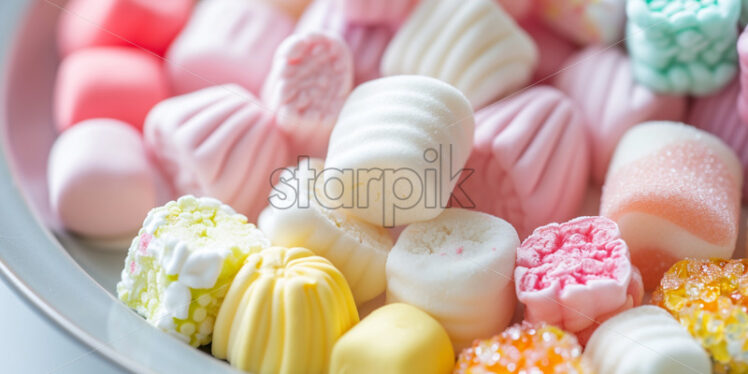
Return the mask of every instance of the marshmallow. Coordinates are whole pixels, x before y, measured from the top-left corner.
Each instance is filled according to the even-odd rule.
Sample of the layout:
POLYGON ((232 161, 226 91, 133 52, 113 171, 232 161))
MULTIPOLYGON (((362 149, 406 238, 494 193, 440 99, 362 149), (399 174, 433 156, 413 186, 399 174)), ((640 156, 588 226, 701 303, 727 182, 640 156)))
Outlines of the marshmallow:
POLYGON ((345 40, 351 51, 354 62, 354 86, 380 77, 380 64, 383 55, 394 34, 394 27, 390 25, 363 25, 347 21, 334 0, 315 0, 309 7, 297 24, 295 32, 304 33, 319 31, 334 34, 345 40))
POLYGON ((322 175, 323 161, 316 159, 303 159, 296 169, 287 169, 280 177, 281 182, 275 186, 270 198, 270 204, 259 217, 258 226, 270 239, 274 245, 290 247, 303 247, 311 250, 317 255, 327 258, 342 272, 351 288, 356 304, 361 305, 383 293, 386 289, 385 266, 387 256, 394 243, 387 230, 360 220, 338 209, 330 209, 325 200, 322 175))
MULTIPOLYGON (((693 100, 688 117, 688 123, 717 136, 737 154, 743 166, 743 175, 748 174, 748 126, 735 109, 735 104, 740 95, 740 82, 735 81, 717 94, 693 100)), ((748 184, 744 183, 742 192, 743 200, 748 202, 748 184)))
POLYGON ((104 119, 96 119, 83 122, 61 135, 51 149, 48 167, 49 200, 52 208, 66 228, 81 235, 96 237, 118 237, 134 234, 148 211, 157 203, 156 171, 146 157, 145 148, 140 134, 129 125, 116 120, 104 119))
POLYGON ((588 47, 566 62, 567 68, 561 70, 556 79, 555 85, 572 99, 584 113, 587 131, 590 136, 592 176, 595 184, 602 184, 609 164, 618 143, 625 132, 633 126, 646 121, 658 120, 679 121, 684 119, 687 101, 685 97, 660 95, 635 81, 632 75, 631 64, 624 52, 616 48, 588 47))
POLYGON ((332 352, 330 374, 354 373, 361 374, 410 374, 414 373, 429 374, 450 374, 454 364, 454 353, 447 334, 442 326, 426 313, 412 306, 401 303, 397 303, 378 308, 337 341, 332 352))
POLYGON ((434 218, 443 210, 457 181, 456 177, 469 155, 474 128, 473 112, 467 99, 455 88, 436 79, 420 76, 396 76, 368 82, 355 89, 344 106, 331 137, 326 162, 325 179, 329 194, 354 215, 372 224, 390 227, 434 218))
POLYGON ((525 306, 525 319, 533 323, 543 322, 558 326, 569 332, 576 333, 583 343, 599 323, 609 317, 641 303, 643 292, 641 278, 631 263, 628 249, 615 222, 603 217, 581 217, 562 224, 555 223, 538 228, 522 244, 517 250, 517 266, 514 272, 517 297, 525 306))
POLYGON ((737 107, 740 117, 744 122, 748 123, 748 33, 745 29, 738 40, 737 49, 739 57, 739 66, 740 72, 738 81, 740 82, 740 94, 737 98, 737 107))
POLYGON ((521 26, 529 35, 534 41, 537 46, 539 54, 538 60, 538 64, 533 77, 535 84, 541 83, 550 84, 553 78, 562 71, 567 60, 577 52, 578 48, 574 43, 564 38, 553 31, 537 20, 532 19, 522 22, 521 26))
POLYGON ((626 0, 538 0, 538 10, 544 22, 559 33, 579 44, 609 44, 621 42, 623 36, 625 21, 625 8, 626 0))
POLYGON ((492 0, 423 0, 397 33, 385 53, 381 69, 383 75, 416 74, 434 77, 451 84, 464 93, 475 108, 479 108, 514 91, 530 81, 539 54, 531 38, 492 0))
POLYGON ((132 0, 73 0, 66 4, 65 9, 61 14, 58 29, 58 43, 61 54, 65 56, 82 49, 94 47, 109 46, 135 47, 145 49, 159 55, 163 55, 171 43, 186 23, 194 5, 194 0, 166 0, 154 1, 132 0))
POLYGON ((167 100, 155 107, 148 116, 144 132, 147 147, 171 181, 178 194, 191 194, 211 196, 226 202, 253 221, 267 204, 267 196, 272 186, 270 178, 274 170, 288 164, 288 141, 274 124, 272 114, 261 108, 252 94, 236 85, 223 85, 209 88, 167 100))
POLYGON ((210 343, 215 321, 229 286, 249 254, 258 252, 269 246, 269 241, 244 216, 237 214, 228 206, 215 199, 184 196, 149 212, 138 235, 133 240, 128 252, 117 288, 117 295, 125 304, 147 319, 148 323, 195 347, 210 343))
POLYGON ((629 0, 626 5, 627 21, 626 41, 636 80, 656 92, 675 94, 707 95, 717 91, 731 82, 737 71, 737 54, 735 46, 737 38, 737 28, 741 5, 739 0, 726 0, 712 1, 690 0, 673 1, 629 0))
POLYGON ((344 41, 335 36, 316 32, 290 35, 278 48, 275 55, 272 69, 266 80, 263 92, 263 100, 276 114, 276 122, 288 135, 292 141, 294 150, 297 154, 316 157, 323 157, 327 149, 329 138, 338 115, 353 86, 353 62, 351 53, 344 41))
POLYGON ((465 167, 465 179, 461 184, 466 195, 456 199, 462 207, 470 207, 472 202, 478 210, 507 219, 518 231, 521 238, 525 238, 534 228, 552 222, 572 218, 581 206, 587 189, 589 174, 589 163, 588 142, 584 129, 582 114, 570 100, 557 90, 550 87, 532 88, 517 96, 494 104, 477 112, 473 152, 465 167))
POLYGON ((385 24, 398 25, 404 21, 410 13, 413 8, 420 0, 379 0, 375 1, 367 0, 335 0, 341 8, 347 20, 353 23, 364 24, 385 24))
POLYGON ((343 276, 330 262, 306 249, 272 247, 250 256, 233 281, 216 320, 212 352, 215 357, 228 360, 233 366, 245 371, 260 374, 328 373, 331 353, 336 341, 359 321, 352 295, 343 276))
POLYGON ((619 144, 608 171, 601 201, 601 214, 617 222, 623 237, 630 249, 633 262, 641 270, 647 290, 653 289, 664 272, 676 261, 687 257, 706 258, 715 257, 730 258, 737 240, 741 190, 743 178, 741 164, 733 152, 715 136, 686 125, 668 122, 652 122, 636 126, 626 133, 619 144))
POLYGON ((499 5, 510 15, 516 20, 522 20, 526 18, 531 14, 537 0, 496 0, 499 5))
POLYGON ((516 232, 511 225, 500 219, 486 214, 460 209, 448 209, 434 220, 409 225, 400 236, 387 259, 386 269, 387 279, 387 303, 404 302, 420 308, 435 318, 445 327, 456 351, 469 346, 473 340, 497 334, 507 327, 512 317, 516 300, 513 288, 512 277, 515 261, 515 252, 520 242, 516 232))
POLYGON ((295 19, 297 19, 303 14, 305 10, 313 0, 253 0, 256 1, 264 2, 265 4, 279 8, 295 19))
POLYGON ((208 87, 228 83, 236 83, 258 95, 271 67, 273 55, 277 47, 293 30, 294 20, 284 12, 267 3, 242 0, 212 0, 201 2, 197 5, 190 21, 168 51, 166 65, 173 89, 176 94, 184 94, 208 87))
POLYGON ((711 374, 711 364, 708 355, 680 324, 662 308, 647 305, 628 310, 604 322, 590 338, 583 355, 597 373, 616 374, 663 374, 696 373, 711 374))
POLYGON ((156 104, 169 96, 168 83, 162 69, 161 61, 149 53, 135 49, 119 47, 101 47, 85 49, 72 54, 63 60, 59 68, 54 93, 54 116, 57 129, 62 132, 80 121, 98 118, 111 118, 125 122, 140 130, 143 126, 143 122, 149 110, 156 104))

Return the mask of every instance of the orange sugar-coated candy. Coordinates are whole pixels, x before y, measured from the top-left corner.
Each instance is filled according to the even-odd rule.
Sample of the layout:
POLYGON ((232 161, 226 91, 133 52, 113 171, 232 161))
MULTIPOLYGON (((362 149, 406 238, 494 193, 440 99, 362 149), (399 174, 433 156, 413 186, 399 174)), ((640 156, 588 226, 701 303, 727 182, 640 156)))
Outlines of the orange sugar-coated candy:
POLYGON ((715 373, 748 373, 748 259, 733 260, 711 259, 686 259, 676 263, 666 272, 652 298, 652 302, 668 310, 702 345, 712 357, 715 373))
POLYGON ((515 373, 552 373, 579 374, 592 373, 587 364, 582 358, 582 349, 575 336, 551 325, 523 322, 510 327, 500 334, 490 339, 484 340, 476 340, 471 347, 462 351, 454 370, 454 374, 515 373))

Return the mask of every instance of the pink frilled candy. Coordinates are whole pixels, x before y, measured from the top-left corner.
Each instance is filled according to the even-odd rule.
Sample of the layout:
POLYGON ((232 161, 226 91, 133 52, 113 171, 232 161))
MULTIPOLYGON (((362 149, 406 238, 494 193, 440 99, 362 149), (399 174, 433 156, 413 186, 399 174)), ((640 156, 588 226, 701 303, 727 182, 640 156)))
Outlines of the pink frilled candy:
POLYGON ((354 23, 365 24, 385 24, 398 25, 405 20, 419 0, 335 0, 341 8, 347 20, 354 23))
MULTIPOLYGON (((467 197, 474 202, 478 210, 503 218, 515 227, 523 239, 535 228, 548 223, 573 217, 583 201, 589 176, 589 147, 584 128, 582 115, 570 100, 556 89, 544 86, 530 89, 514 97, 496 103, 477 112, 473 152, 465 167, 464 177, 471 173, 462 185, 467 197)), ((459 203, 464 206, 470 201, 466 200, 459 203)))
POLYGON ((306 34, 295 34, 286 39, 277 50, 271 72, 267 79, 263 92, 263 101, 276 112, 276 122, 288 135, 293 142, 295 152, 307 156, 322 157, 326 154, 328 141, 338 115, 353 86, 353 64, 350 52, 345 42, 335 36, 314 32, 306 34))
POLYGON ((194 5, 195 0, 72 0, 66 6, 65 11, 61 13, 58 35, 58 40, 61 53, 65 56, 73 52, 86 48, 104 46, 122 46, 142 48, 162 56, 187 21, 194 5))
POLYGON ((521 23, 521 27, 528 33, 538 47, 539 56, 538 60, 538 64, 533 77, 533 81, 541 83, 550 84, 555 76, 561 72, 566 62, 578 49, 576 45, 549 29, 544 25, 536 20, 530 19, 521 23))
POLYGON ((48 167, 49 196, 51 207, 66 228, 78 234, 94 237, 118 237, 135 234, 147 213, 157 202, 156 171, 148 160, 140 133, 127 124, 119 121, 107 119, 92 119, 79 124, 59 136, 51 151, 48 167))
POLYGON ((271 176, 274 170, 283 167, 289 163, 287 140, 275 125, 272 113, 261 106, 253 95, 237 85, 224 85, 209 88, 167 100, 159 104, 149 114, 144 131, 147 146, 173 184, 178 195, 192 194, 217 198, 254 221, 264 207, 268 205, 268 195, 272 185, 271 176))
POLYGON ((517 249, 517 265, 514 273, 515 285, 518 298, 525 306, 525 319, 531 322, 545 322, 577 334, 581 341, 585 341, 598 325, 612 315, 640 304, 643 296, 642 282, 637 270, 632 266, 627 245, 621 238, 621 234, 615 222, 603 217, 581 217, 562 224, 555 223, 538 228, 517 249))
POLYGON ((348 45, 354 59, 354 81, 355 85, 380 77, 380 63, 387 46, 394 35, 394 26, 385 24, 365 25, 351 22, 346 20, 340 8, 336 3, 337 0, 316 0, 309 6, 296 26, 295 32, 300 33, 317 32, 319 31, 336 35, 342 38, 348 45))
POLYGON ((629 58, 620 50, 616 48, 589 47, 572 57, 556 78, 556 86, 568 95, 584 111, 592 152, 592 175, 595 183, 602 184, 616 146, 626 131, 639 123, 654 120, 681 121, 685 116, 687 99, 683 97, 660 95, 635 82, 633 77, 629 58))
POLYGON ((295 20, 283 11, 269 4, 244 0, 211 0, 201 2, 196 8, 188 24, 167 53, 167 66, 172 86, 176 94, 182 94, 208 87, 228 83, 236 83, 258 95, 271 66, 273 54, 280 43, 293 31, 295 20))
POLYGON ((88 119, 101 118, 110 118, 120 120, 140 129, 149 110, 156 104, 169 96, 168 82, 164 74, 161 60, 149 53, 134 48, 116 47, 100 47, 85 49, 72 54, 63 60, 58 72, 55 90, 54 109, 56 123, 58 130, 63 131, 74 124, 88 119))
MULTIPOLYGON (((748 124, 742 120, 736 109, 736 103, 740 94, 740 85, 737 80, 718 93, 710 96, 695 99, 692 103, 687 122, 717 136, 735 151, 743 166, 743 174, 748 176, 748 124)), ((742 192, 744 201, 748 201, 748 184, 744 183, 742 192)))
POLYGON ((739 57, 740 77, 740 84, 741 88, 740 95, 737 100, 737 107, 742 120, 748 124, 748 32, 743 31, 738 40, 737 48, 739 57))

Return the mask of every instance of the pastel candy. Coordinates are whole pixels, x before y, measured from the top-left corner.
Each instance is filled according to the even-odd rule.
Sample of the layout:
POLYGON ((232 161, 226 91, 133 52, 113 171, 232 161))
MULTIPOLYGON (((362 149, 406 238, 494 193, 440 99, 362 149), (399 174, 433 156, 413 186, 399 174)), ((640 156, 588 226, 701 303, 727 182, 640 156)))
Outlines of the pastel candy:
POLYGON ((161 103, 152 110, 148 117, 144 132, 147 147, 173 184, 178 194, 192 194, 210 196, 223 200, 254 221, 267 203, 267 197, 271 187, 270 178, 274 170, 287 165, 289 158, 287 140, 274 123, 273 116, 258 105, 253 95, 236 85, 224 85, 205 89, 189 94, 172 98, 161 103))
POLYGON ((737 48, 739 56, 739 65, 740 73, 739 78, 740 90, 740 94, 737 98, 737 107, 740 117, 743 121, 748 123, 748 34, 744 31, 738 40, 737 48))
POLYGON ((550 84, 555 76, 561 72, 567 60, 577 52, 578 48, 574 43, 556 33, 537 20, 531 19, 522 22, 521 26, 529 35, 534 41, 538 48, 539 55, 537 67, 533 76, 533 81, 536 83, 550 84))
POLYGON ((510 15, 516 20, 522 20, 528 17, 532 12, 535 6, 536 0, 496 0, 501 7, 510 15))
POLYGON ((680 121, 685 118, 687 101, 684 97, 661 95, 636 82, 632 75, 631 62, 624 52, 616 48, 589 47, 576 55, 566 62, 567 68, 561 69, 554 84, 575 102, 584 113, 587 130, 590 137, 592 169, 594 183, 602 184, 609 164, 618 143, 627 130, 639 123, 654 120, 680 121))
POLYGON ((111 118, 125 122, 138 129, 142 128, 144 120, 149 110, 159 102, 169 96, 168 82, 163 72, 161 62, 158 58, 146 52, 137 49, 118 47, 100 47, 85 49, 72 54, 63 60, 58 71, 54 95, 54 114, 56 127, 60 131, 64 131, 75 124, 85 120, 99 118, 111 118))
POLYGON ((737 36, 737 27, 741 4, 739 0, 702 1, 698 0, 670 1, 633 0, 627 2, 627 46, 632 60, 634 75, 637 81, 656 92, 678 94, 706 95, 717 91, 728 84, 737 73, 737 55, 735 47, 737 36))
POLYGON ((571 40, 581 45, 594 44, 610 44, 622 41, 625 22, 625 10, 626 0, 538 0, 538 12, 545 23, 558 32, 571 40))
POLYGON ((150 324, 195 347, 210 343, 219 309, 234 278, 249 254, 258 252, 269 246, 268 240, 244 216, 237 214, 228 206, 215 199, 184 196, 149 212, 138 235, 134 238, 128 252, 117 288, 118 298, 145 318, 150 324))
POLYGON ((270 204, 259 217, 258 226, 270 239, 273 245, 308 248, 318 255, 326 258, 342 272, 351 288, 356 304, 361 305, 375 298, 384 292, 386 287, 385 264, 389 252, 393 245, 393 241, 387 230, 360 220, 338 209, 330 209, 334 205, 326 203, 322 183, 323 161, 316 159, 302 159, 298 167, 285 170, 280 178, 281 183, 275 186, 269 200, 270 204))
POLYGON ((215 357, 228 360, 233 366, 245 371, 260 374, 328 373, 330 365, 330 356, 335 342, 352 327, 358 323, 359 319, 351 292, 342 274, 328 261, 303 248, 290 248, 272 247, 249 256, 229 288, 216 320, 212 352, 215 357))
POLYGON ((514 91, 530 81, 536 63, 538 52, 532 40, 493 0, 474 0, 467 2, 460 0, 423 0, 400 29, 385 52, 381 67, 383 75, 413 74, 424 75, 440 79, 454 86, 466 95, 475 108, 479 108, 514 91))
POLYGON ((623 236, 631 251, 632 261, 642 272, 646 289, 651 290, 656 286, 663 273, 678 260, 686 257, 705 258, 731 258, 737 238, 742 182, 742 166, 733 151, 715 136, 686 125, 669 122, 651 122, 634 127, 628 131, 619 144, 609 168, 601 199, 601 214, 617 222, 623 236))
POLYGON ((335 0, 341 8, 347 20, 353 23, 366 24, 385 24, 398 25, 407 18, 413 8, 420 0, 380 0, 376 1, 366 0, 335 0))
POLYGON ((352 373, 361 374, 378 374, 382 373, 397 374, 419 373, 424 374, 450 374, 454 365, 454 353, 447 334, 442 326, 426 313, 410 305, 399 303, 395 303, 377 309, 355 326, 338 340, 332 352, 330 374, 352 373))
POLYGON ((295 19, 298 19, 313 0, 253 0, 256 1, 264 2, 265 4, 277 7, 281 9, 295 19))
MULTIPOLYGON (((739 97, 741 88, 737 80, 717 94, 693 100, 688 117, 688 123, 717 136, 735 152, 743 166, 743 175, 748 174, 748 124, 742 120, 735 108, 735 104, 739 97)), ((744 183, 742 192, 743 200, 748 200, 748 184, 744 183)))
POLYGON ((583 355, 597 373, 616 374, 677 374, 686 372, 708 374, 712 373, 711 364, 708 355, 680 324, 662 308, 648 305, 628 310, 604 322, 590 338, 583 355))
POLYGON ((155 170, 146 157, 145 148, 140 134, 127 124, 112 119, 93 119, 79 124, 59 137, 54 144, 50 153, 48 168, 49 202, 52 208, 66 228, 81 235, 96 237, 118 237, 134 234, 148 211, 157 203, 155 170))
POLYGON ((391 227, 434 218, 442 212, 457 181, 452 175, 460 170, 469 156, 474 128, 473 114, 470 104, 464 96, 452 86, 432 78, 420 76, 397 76, 370 81, 356 88, 349 97, 333 130, 326 160, 325 181, 329 196, 333 197, 353 215, 375 225, 391 227))
POLYGON ((295 32, 304 33, 320 31, 337 35, 346 41, 352 54, 354 62, 354 84, 358 85, 364 82, 380 77, 380 63, 385 50, 393 36, 395 28, 387 24, 364 25, 347 21, 335 0, 315 0, 307 9, 297 24, 295 32))
POLYGON ((640 278, 631 263, 628 249, 615 222, 603 217, 581 217, 562 224, 555 223, 538 228, 522 244, 517 250, 517 266, 514 272, 517 297, 525 306, 525 319, 530 322, 543 322, 555 325, 578 335, 583 342, 598 325, 608 317, 641 303, 643 292, 640 278))
POLYGON ((387 303, 402 302, 416 306, 438 320, 445 328, 456 351, 466 348, 476 339, 497 334, 507 327, 512 318, 516 301, 513 289, 512 274, 515 262, 515 252, 520 242, 516 232, 510 224, 498 218, 482 213, 453 208, 445 210, 440 216, 430 221, 411 224, 401 234, 387 259, 387 303))
POLYGON ((136 0, 72 0, 66 4, 65 11, 60 13, 60 17, 57 36, 60 52, 64 56, 79 50, 92 47, 111 46, 133 47, 145 49, 162 56, 187 21, 194 5, 194 0, 172 0, 158 1, 136 0))
POLYGON ((572 218, 580 207, 586 192, 589 175, 589 147, 581 113, 572 102, 556 89, 542 86, 530 89, 512 98, 500 101, 477 112, 473 152, 465 167, 470 175, 460 184, 466 195, 459 203, 467 208, 473 202, 476 209, 505 219, 517 229, 521 238, 525 238, 534 228, 555 221, 572 218))
POLYGON ((276 114, 276 122, 286 133, 293 143, 294 150, 297 154, 316 157, 321 157, 325 154, 332 129, 345 101, 353 86, 353 63, 350 51, 344 41, 335 36, 317 32, 302 34, 293 34, 280 45, 275 54, 273 66, 263 89, 263 100, 276 114))
POLYGON ((258 95, 266 77, 270 70, 274 53, 279 44, 293 31, 294 19, 279 9, 265 3, 242 0, 213 0, 199 2, 189 22, 167 53, 167 69, 175 94, 184 94, 208 87, 228 83, 238 84, 258 95))

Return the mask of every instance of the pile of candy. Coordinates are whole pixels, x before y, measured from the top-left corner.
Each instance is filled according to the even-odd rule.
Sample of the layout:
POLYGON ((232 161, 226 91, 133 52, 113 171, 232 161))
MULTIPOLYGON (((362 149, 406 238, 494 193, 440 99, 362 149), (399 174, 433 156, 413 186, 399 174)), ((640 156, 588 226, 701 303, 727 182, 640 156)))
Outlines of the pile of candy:
POLYGON ((748 19, 747 1, 723 0, 71 0, 59 23, 60 64, 54 95, 55 126, 60 133, 48 162, 49 201, 64 228, 80 236, 99 238, 134 237, 117 288, 118 297, 152 325, 193 346, 208 346, 214 356, 252 373, 748 373, 748 260, 731 260, 739 239, 741 200, 748 197, 743 177, 748 164, 748 31, 741 33, 739 21, 748 19), (602 187, 599 216, 576 217, 591 187, 602 187))

